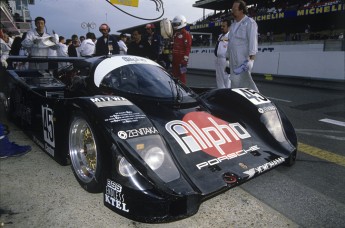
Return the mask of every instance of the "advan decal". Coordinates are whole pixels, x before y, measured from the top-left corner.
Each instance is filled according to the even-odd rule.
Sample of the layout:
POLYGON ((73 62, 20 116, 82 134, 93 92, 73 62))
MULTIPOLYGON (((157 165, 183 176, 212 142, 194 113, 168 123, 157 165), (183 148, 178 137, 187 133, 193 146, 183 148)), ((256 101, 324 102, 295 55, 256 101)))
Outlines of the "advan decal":
MULTIPOLYGON (((244 127, 243 127, 238 123, 229 123, 213 116, 205 112, 191 112, 184 116, 183 120, 175 120, 166 124, 166 130, 171 134, 181 147, 186 154, 202 151, 216 158, 223 157, 229 159, 246 154, 248 150, 243 150, 241 140, 251 137, 244 127), (234 154, 234 156, 229 156, 230 154, 234 154)), ((206 160, 203 165, 198 164, 197 167, 200 169, 209 164, 206 160)), ((259 149, 255 145, 253 148, 249 148, 249 151, 259 149)))

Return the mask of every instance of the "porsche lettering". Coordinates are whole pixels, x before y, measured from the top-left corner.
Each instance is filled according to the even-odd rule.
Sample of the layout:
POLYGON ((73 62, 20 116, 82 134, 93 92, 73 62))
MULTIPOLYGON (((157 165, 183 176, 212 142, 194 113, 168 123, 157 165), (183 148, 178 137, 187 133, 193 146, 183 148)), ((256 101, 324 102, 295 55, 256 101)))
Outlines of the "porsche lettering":
POLYGON ((241 150, 234 153, 232 153, 212 159, 208 161, 202 162, 196 165, 196 167, 200 170, 205 167, 212 166, 220 163, 225 160, 229 160, 234 158, 242 156, 248 153, 249 152, 255 151, 261 149, 256 145, 251 147, 247 150, 241 150))

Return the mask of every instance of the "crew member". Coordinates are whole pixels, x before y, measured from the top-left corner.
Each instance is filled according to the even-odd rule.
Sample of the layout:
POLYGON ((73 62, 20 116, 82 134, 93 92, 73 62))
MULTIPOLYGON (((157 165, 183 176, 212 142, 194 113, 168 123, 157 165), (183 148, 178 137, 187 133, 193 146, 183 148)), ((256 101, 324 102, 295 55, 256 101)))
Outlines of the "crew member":
POLYGON ((225 19, 223 19, 221 23, 221 33, 218 38, 214 54, 215 54, 216 58, 215 64, 216 72, 216 78, 217 88, 230 88, 230 73, 226 72, 226 67, 230 64, 227 64, 226 54, 227 50, 228 42, 228 38, 229 32, 228 32, 230 24, 229 20, 225 19))
POLYGON ((186 71, 189 58, 189 56, 191 49, 192 39, 190 34, 185 28, 187 24, 186 19, 183 15, 178 15, 173 19, 172 24, 174 31, 173 47, 172 56, 172 73, 174 77, 179 79, 179 80, 185 84, 186 84, 186 71))
POLYGON ((102 36, 97 39, 96 45, 95 56, 107 55, 109 54, 111 55, 120 53, 118 44, 117 39, 114 35, 110 35, 109 33, 110 31, 110 27, 106 24, 102 24, 99 28, 99 30, 102 34, 102 36))
MULTIPOLYGON (((22 42, 22 46, 27 49, 28 49, 29 56, 38 57, 45 57, 49 56, 49 50, 56 50, 60 47, 58 46, 59 40, 58 35, 54 33, 54 35, 52 36, 45 32, 45 28, 46 22, 44 18, 42 17, 36 17, 35 19, 35 23, 36 29, 31 30, 27 32, 26 37, 22 42)), ((48 69, 48 63, 29 63, 29 68, 32 69, 48 69)))
POLYGON ((251 18, 247 17, 248 10, 245 2, 241 0, 235 0, 232 7, 232 14, 235 20, 230 29, 229 34, 229 39, 228 46, 227 55, 230 61, 231 75, 230 77, 231 81, 231 88, 239 88, 244 87, 252 89, 258 91, 257 87, 252 78, 251 73, 253 67, 255 56, 258 51, 258 27, 256 22, 251 18))

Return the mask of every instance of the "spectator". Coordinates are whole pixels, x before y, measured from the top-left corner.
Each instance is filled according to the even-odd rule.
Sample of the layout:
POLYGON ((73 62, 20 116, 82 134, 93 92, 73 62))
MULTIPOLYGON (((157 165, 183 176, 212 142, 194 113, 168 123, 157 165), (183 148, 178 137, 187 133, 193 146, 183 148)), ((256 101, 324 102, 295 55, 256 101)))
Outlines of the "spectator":
POLYGON ((245 2, 241 0, 235 0, 232 7, 232 13, 235 20, 230 29, 229 36, 229 41, 228 46, 227 55, 230 61, 231 76, 231 88, 239 88, 243 87, 250 88, 254 90, 259 91, 258 90, 251 76, 251 72, 253 67, 255 56, 258 51, 258 38, 257 34, 258 30, 258 26, 254 20, 246 15, 248 11, 247 7, 245 2))
POLYGON ((142 39, 142 36, 140 31, 138 30, 134 30, 132 34, 132 39, 133 39, 128 46, 128 50, 127 53, 128 55, 132 55, 144 57, 148 58, 150 54, 150 47, 149 43, 145 40, 142 39))
POLYGON ((79 57, 80 53, 79 52, 80 42, 78 37, 75 33, 73 36, 72 34, 71 41, 72 39, 72 44, 68 46, 68 53, 69 57, 79 57))
POLYGON ((94 55, 95 51, 95 44, 93 40, 91 39, 95 37, 95 36, 92 32, 88 32, 86 35, 86 39, 81 43, 80 48, 80 55, 84 57, 90 57, 94 55))
MULTIPOLYGON (((36 29, 31 30, 27 32, 26 38, 22 41, 22 46, 28 50, 30 56, 40 57, 41 56, 45 57, 49 55, 49 50, 54 50, 58 49, 58 39, 57 34, 54 34, 54 36, 50 36, 49 34, 45 32, 45 26, 46 22, 44 18, 42 17, 36 17, 35 19, 35 23, 36 29)), ((48 68, 48 64, 46 63, 29 63, 29 68, 34 69, 46 69, 48 68)))
POLYGON ((65 43, 67 46, 68 48, 72 43, 72 39, 66 39, 66 43, 65 43))
MULTIPOLYGON (((68 57, 68 48, 66 44, 65 43, 65 37, 61 36, 59 38, 59 49, 57 51, 57 56, 62 57, 68 57)), ((66 62, 59 62, 58 65, 59 68, 62 68, 67 66, 69 64, 66 62)))
POLYGON ((116 37, 114 35, 110 35, 109 33, 110 31, 110 27, 106 24, 102 24, 99 28, 99 30, 102 34, 102 36, 97 39, 96 44, 95 56, 107 55, 110 54, 119 54, 119 45, 118 45, 116 37))
POLYGON ((157 62, 159 57, 161 53, 163 44, 161 35, 155 32, 155 25, 153 24, 147 24, 145 27, 146 31, 146 35, 144 40, 147 40, 150 45, 150 54, 149 58, 152 60, 157 62))
POLYGON ((11 51, 11 47, 8 42, 9 40, 8 34, 1 32, 0 37, 0 44, 1 50, 0 48, 1 60, 1 65, 3 68, 7 68, 8 66, 7 60, 9 56, 11 51))
POLYGON ((79 37, 80 43, 81 45, 86 38, 84 37, 86 36, 81 36, 79 37))
POLYGON ((230 64, 227 64, 226 54, 228 45, 228 41, 229 31, 230 21, 225 19, 224 19, 221 24, 221 34, 220 34, 216 44, 215 52, 216 59, 215 63, 216 67, 216 78, 217 88, 230 88, 230 71, 227 72, 225 71, 226 67, 230 64))
POLYGON ((120 53, 121 54, 125 54, 123 55, 127 54, 127 50, 128 50, 126 43, 127 42, 127 38, 126 34, 122 33, 121 33, 119 37, 121 39, 118 42, 120 53))

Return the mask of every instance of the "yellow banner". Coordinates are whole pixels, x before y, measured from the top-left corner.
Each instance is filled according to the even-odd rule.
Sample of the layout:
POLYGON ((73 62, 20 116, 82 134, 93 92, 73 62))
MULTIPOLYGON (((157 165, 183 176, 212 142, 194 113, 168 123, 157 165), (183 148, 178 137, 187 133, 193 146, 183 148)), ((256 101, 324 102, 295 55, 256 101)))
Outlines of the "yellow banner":
POLYGON ((110 0, 111 3, 115 5, 123 5, 135 7, 138 7, 139 0, 110 0))

